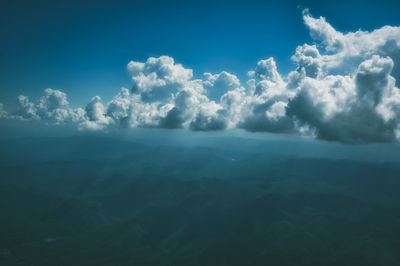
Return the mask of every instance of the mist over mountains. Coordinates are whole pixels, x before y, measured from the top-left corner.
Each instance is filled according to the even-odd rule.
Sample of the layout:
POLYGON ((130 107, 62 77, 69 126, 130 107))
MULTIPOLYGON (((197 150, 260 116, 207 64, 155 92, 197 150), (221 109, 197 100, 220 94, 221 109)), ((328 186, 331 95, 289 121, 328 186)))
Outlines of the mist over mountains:
MULTIPOLYGON (((335 147, 325 143, 303 143, 287 140, 248 139, 236 136, 197 138, 190 136, 191 142, 184 138, 185 133, 174 140, 163 139, 145 134, 135 140, 112 136, 34 137, 2 139, 0 155, 0 208, 2 215, 0 222, 0 264, 5 265, 272 265, 395 265, 400 259, 398 222, 400 218, 399 174, 400 166, 397 161, 384 159, 371 161, 372 156, 385 155, 385 147, 375 146, 348 147, 347 158, 334 153, 335 147), (321 159, 319 152, 330 150, 332 154, 321 159), (295 147, 301 147, 305 156, 300 156, 295 147), (354 156, 367 152, 371 157, 365 156, 354 156)), ((392 146, 391 155, 396 154, 396 147, 392 146)))

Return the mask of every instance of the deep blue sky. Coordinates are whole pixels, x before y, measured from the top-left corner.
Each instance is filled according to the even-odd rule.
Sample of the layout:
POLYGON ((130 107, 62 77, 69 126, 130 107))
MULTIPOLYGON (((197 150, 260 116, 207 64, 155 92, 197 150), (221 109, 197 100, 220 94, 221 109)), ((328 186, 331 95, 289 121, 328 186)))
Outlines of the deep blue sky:
POLYGON ((131 83, 125 69, 127 63, 131 60, 143 61, 150 56, 170 55, 186 67, 194 69, 194 75, 199 76, 204 72, 216 73, 225 70, 244 78, 247 71, 253 68, 258 60, 272 56, 277 60, 279 71, 286 73, 293 68, 290 59, 297 45, 312 42, 301 18, 301 7, 308 7, 314 16, 324 16, 336 28, 343 31, 370 30, 386 25, 400 25, 400 1, 257 1, 248 0, 244 1, 3 1, 0 5, 0 101, 7 105, 14 102, 17 95, 24 94, 36 99, 44 89, 49 87, 66 92, 72 105, 83 105, 95 94, 107 99, 117 93, 119 88, 123 86, 131 87, 131 83))

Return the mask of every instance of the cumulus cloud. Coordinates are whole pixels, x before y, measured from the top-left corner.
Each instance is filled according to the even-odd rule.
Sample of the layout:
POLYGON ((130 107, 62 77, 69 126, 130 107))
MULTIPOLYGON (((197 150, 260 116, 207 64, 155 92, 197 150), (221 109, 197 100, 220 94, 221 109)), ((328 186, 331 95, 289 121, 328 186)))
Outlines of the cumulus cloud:
MULTIPOLYGON (((387 26, 370 32, 360 31, 343 34, 337 31, 322 17, 318 19, 311 17, 310 13, 304 12, 304 21, 309 28, 312 37, 317 41, 321 41, 327 53, 323 51, 305 52, 305 48, 310 51, 310 46, 301 46, 297 49, 293 59, 298 62, 296 96, 288 101, 287 114, 291 117, 300 125, 306 126, 312 129, 316 137, 323 139, 351 142, 392 141, 398 137, 398 119, 399 89, 396 85, 394 67, 400 63, 399 59, 388 55, 399 53, 400 49, 400 28, 387 26), (313 70, 306 70, 311 66, 313 70)), ((316 50, 315 45, 311 49, 316 50)))
POLYGON ((7 118, 8 116, 8 112, 4 110, 4 105, 0 103, 0 119, 3 118, 7 118))
POLYGON ((243 117, 238 123, 238 127, 253 131, 284 132, 291 132, 294 125, 292 119, 286 115, 286 107, 288 100, 294 96, 295 91, 289 88, 280 75, 277 69, 276 62, 272 57, 266 60, 260 60, 257 64, 255 70, 249 72, 249 77, 254 78, 250 80, 250 84, 253 84, 253 88, 245 95, 244 105, 242 105, 243 110, 241 110, 243 117))
POLYGON ((74 109, 70 107, 67 99, 67 95, 61 91, 48 88, 44 90, 44 96, 40 97, 39 101, 36 104, 30 101, 28 97, 23 95, 18 96, 17 100, 17 104, 15 113, 7 115, 7 118, 19 119, 24 120, 41 120, 47 123, 54 124, 59 124, 72 123, 77 124, 84 120, 85 111, 81 108, 74 109))
POLYGON ((248 74, 250 77, 254 77, 260 80, 268 80, 272 82, 275 82, 282 81, 281 77, 277 70, 276 63, 273 58, 271 58, 264 60, 260 60, 257 64, 255 70, 249 71, 248 74))
POLYGON ((324 17, 315 18, 311 16, 308 9, 303 10, 303 18, 305 23, 308 27, 311 35, 314 40, 321 41, 324 45, 325 49, 328 51, 334 51, 339 50, 344 48, 345 42, 343 34, 337 31, 328 23, 324 17))
POLYGON ((110 124, 112 120, 110 116, 106 116, 105 109, 104 105, 101 102, 101 97, 97 96, 94 96, 89 102, 86 106, 85 109, 85 121, 80 124, 80 128, 82 129, 95 130, 103 129, 104 128, 110 124))
POLYGON ((203 84, 208 93, 207 93, 209 98, 215 101, 219 101, 220 97, 226 92, 237 88, 240 87, 240 82, 238 78, 236 76, 225 71, 221 71, 223 72, 214 75, 210 73, 204 73, 203 84))
POLYGON ((28 97, 23 95, 19 95, 17 99, 17 110, 15 114, 15 117, 22 119, 39 119, 39 117, 37 114, 37 109, 35 105, 31 102, 30 102, 28 97))
POLYGON ((167 56, 162 56, 158 58, 150 57, 145 63, 132 61, 127 65, 128 72, 131 76, 133 83, 133 91, 141 95, 141 100, 148 102, 160 101, 163 102, 167 101, 178 91, 185 86, 186 83, 193 77, 193 73, 191 69, 186 69, 180 64, 175 64, 174 59, 167 56))
POLYGON ((242 128, 249 131, 260 131, 282 133, 295 133, 327 140, 346 142, 369 142, 394 141, 400 139, 400 94, 399 90, 400 76, 400 27, 385 26, 370 32, 361 30, 354 32, 343 33, 336 30, 324 17, 314 18, 307 9, 303 13, 303 20, 309 31, 314 43, 298 45, 291 59, 297 65, 286 77, 280 74, 274 58, 261 59, 248 74, 249 80, 242 83, 236 75, 224 71, 214 74, 205 72, 200 79, 194 78, 193 71, 176 62, 170 56, 150 57, 144 62, 130 61, 126 68, 133 82, 132 89, 122 88, 111 101, 103 103, 99 96, 94 96, 84 108, 70 108, 66 93, 58 90, 47 89, 37 103, 33 103, 25 96, 19 95, 15 112, 8 114, 0 104, 0 118, 27 119, 42 120, 47 123, 60 124, 70 123, 82 130, 100 130, 112 127, 146 127, 185 128, 197 131, 221 130, 235 128, 242 128))

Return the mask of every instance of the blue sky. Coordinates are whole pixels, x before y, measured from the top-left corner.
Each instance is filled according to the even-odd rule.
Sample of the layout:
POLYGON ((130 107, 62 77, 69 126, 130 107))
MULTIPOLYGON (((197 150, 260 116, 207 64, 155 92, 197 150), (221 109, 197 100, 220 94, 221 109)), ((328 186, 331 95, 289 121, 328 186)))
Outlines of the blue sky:
POLYGON ((14 103, 17 95, 22 94, 35 98, 39 96, 46 87, 66 91, 72 104, 80 105, 88 102, 95 92, 106 99, 110 99, 121 86, 131 87, 131 83, 126 71, 126 64, 131 60, 144 61, 150 56, 169 55, 186 67, 194 69, 194 75, 199 76, 204 72, 216 73, 225 70, 234 74, 243 79, 249 69, 253 69, 258 60, 273 56, 277 62, 279 71, 286 74, 296 66, 289 60, 297 45, 312 42, 308 32, 302 21, 300 7, 308 7, 315 16, 323 15, 337 29, 342 31, 371 30, 386 25, 400 25, 400 2, 396 1, 248 1, 33 1, 6 1, 1 4, 0 13, 0 36, 1 42, 0 59, 0 99, 6 106, 14 103))

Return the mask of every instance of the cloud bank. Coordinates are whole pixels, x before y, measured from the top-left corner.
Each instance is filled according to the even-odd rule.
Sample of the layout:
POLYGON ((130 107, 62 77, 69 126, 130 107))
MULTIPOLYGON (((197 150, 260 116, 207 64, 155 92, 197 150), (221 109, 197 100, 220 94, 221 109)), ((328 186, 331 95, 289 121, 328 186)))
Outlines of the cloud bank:
POLYGON ((126 66, 133 83, 132 90, 124 88, 108 103, 103 103, 99 96, 94 96, 84 108, 71 108, 65 93, 59 90, 47 89, 37 103, 33 103, 24 95, 19 96, 15 113, 8 113, 0 103, 0 119, 40 120, 50 124, 71 124, 82 130, 104 130, 111 127, 142 127, 185 128, 196 131, 205 131, 241 128, 250 131, 257 131, 298 134, 326 140, 345 142, 387 142, 400 140, 400 27, 385 26, 370 32, 362 31, 343 33, 336 30, 322 17, 314 18, 306 9, 303 13, 303 19, 315 43, 298 46, 292 59, 298 66, 286 76, 280 75, 273 57, 258 62, 254 69, 248 72, 249 79, 244 84, 233 74, 224 71, 216 74, 204 73, 202 78, 194 78, 193 71, 176 62, 170 56, 151 57, 145 62, 132 61, 126 66))

